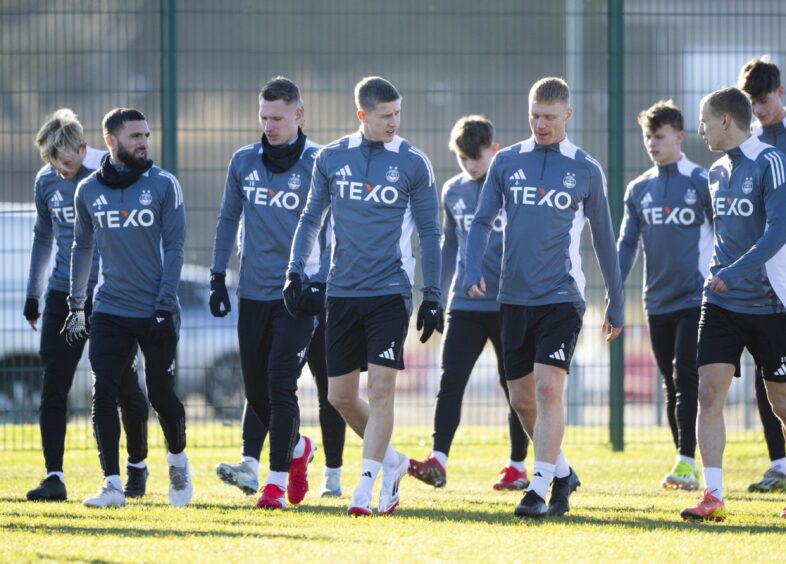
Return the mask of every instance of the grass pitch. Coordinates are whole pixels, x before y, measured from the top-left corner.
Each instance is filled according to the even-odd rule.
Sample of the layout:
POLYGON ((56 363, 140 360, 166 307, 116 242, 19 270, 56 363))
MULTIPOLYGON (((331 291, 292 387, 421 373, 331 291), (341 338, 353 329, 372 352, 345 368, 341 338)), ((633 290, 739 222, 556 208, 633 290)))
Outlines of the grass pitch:
MULTIPOLYGON (((359 471, 360 442, 351 437, 346 448, 342 499, 316 498, 324 458, 319 450, 310 469, 311 491, 300 505, 272 513, 254 508, 255 499, 220 483, 213 471, 216 462, 238 460, 238 448, 189 448, 195 495, 189 507, 175 510, 167 502, 167 471, 162 447, 150 447, 148 495, 142 500, 130 500, 123 509, 98 510, 81 507, 80 500, 97 492, 101 479, 95 450, 66 450, 65 471, 70 501, 64 503, 31 503, 23 500, 25 492, 44 476, 40 452, 3 452, 0 461, 0 562, 40 560, 108 562, 299 561, 396 561, 589 562, 632 561, 662 562, 783 561, 786 520, 777 516, 786 504, 786 494, 748 494, 746 484, 759 478, 768 465, 764 444, 732 443, 727 447, 725 470, 726 505, 732 514, 726 523, 685 523, 679 519, 679 509, 697 500, 697 493, 662 491, 658 484, 672 463, 674 452, 665 439, 657 445, 632 445, 623 453, 614 453, 606 446, 580 444, 581 430, 570 431, 575 442, 564 445, 567 456, 581 478, 582 486, 571 498, 571 512, 564 517, 522 522, 511 514, 521 495, 516 492, 495 492, 490 488, 507 456, 505 428, 460 428, 450 456, 447 488, 437 491, 409 477, 402 482, 402 503, 394 516, 357 519, 344 514, 359 471)), ((428 454, 429 429, 400 428, 396 432, 395 445, 410 456, 419 458, 428 454)), ((308 429, 304 432, 319 439, 318 430, 308 429)), ((532 470, 532 450, 526 465, 532 470)))

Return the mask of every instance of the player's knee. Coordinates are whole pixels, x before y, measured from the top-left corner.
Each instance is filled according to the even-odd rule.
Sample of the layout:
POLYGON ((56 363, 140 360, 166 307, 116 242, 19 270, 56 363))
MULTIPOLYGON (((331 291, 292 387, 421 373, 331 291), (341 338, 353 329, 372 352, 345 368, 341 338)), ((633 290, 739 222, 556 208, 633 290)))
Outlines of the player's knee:
POLYGON ((721 393, 713 383, 706 378, 700 380, 698 392, 698 401, 702 411, 717 410, 719 405, 722 410, 723 402, 721 399, 721 393))
POLYGON ((327 396, 329 403, 335 408, 340 411, 352 405, 356 399, 356 396, 339 388, 330 387, 327 396))
POLYGON ((536 403, 535 398, 531 395, 511 392, 510 401, 510 405, 519 416, 525 417, 533 413, 536 413, 536 403))
POLYGON ((369 394, 368 400, 370 409, 373 411, 383 411, 392 410, 394 402, 393 394, 386 394, 378 392, 375 394, 369 394))
POLYGON ((167 412, 169 407, 178 401, 172 389, 164 389, 152 387, 148 389, 148 396, 153 409, 158 413, 163 413, 167 412))
POLYGON ((540 382, 536 387, 536 405, 553 405, 562 401, 562 391, 559 387, 549 382, 540 382))
POLYGON ((125 395, 120 394, 119 403, 121 408, 124 412, 125 416, 135 420, 147 420, 149 415, 149 410, 147 400, 143 393, 140 391, 137 393, 125 395))
POLYGON ((296 397, 296 380, 284 377, 270 377, 268 384, 268 390, 269 396, 272 402, 286 398, 287 399, 292 399, 296 397))

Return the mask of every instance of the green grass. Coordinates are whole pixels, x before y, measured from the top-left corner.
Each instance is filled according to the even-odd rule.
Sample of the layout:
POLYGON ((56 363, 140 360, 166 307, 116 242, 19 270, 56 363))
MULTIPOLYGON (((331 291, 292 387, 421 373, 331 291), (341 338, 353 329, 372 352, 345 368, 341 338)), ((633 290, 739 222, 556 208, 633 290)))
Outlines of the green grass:
MULTIPOLYGON (((408 477, 402 484, 402 504, 394 516, 357 519, 344 515, 359 468, 360 443, 352 438, 345 451, 344 496, 337 500, 319 499, 311 492, 300 506, 275 513, 255 509, 254 499, 220 483, 212 472, 216 462, 237 460, 238 448, 195 448, 188 451, 194 477, 195 496, 188 508, 174 509, 166 501, 167 475, 162 447, 151 449, 148 494, 142 501, 131 501, 124 509, 92 510, 80 506, 81 499, 98 491, 100 473, 95 450, 67 450, 65 465, 70 502, 45 504, 22 501, 25 492, 42 477, 42 458, 39 452, 3 452, 0 461, 0 558, 2 562, 36 560, 115 562, 290 561, 431 561, 442 560, 512 562, 517 561, 637 561, 660 562, 783 561, 783 543, 786 521, 777 516, 786 503, 785 494, 751 495, 745 489, 767 466, 764 444, 730 443, 726 453, 726 497, 731 516, 724 524, 686 524, 679 519, 679 509, 697 500, 696 493, 662 492, 658 484, 673 460, 673 450, 665 440, 655 445, 632 445, 623 453, 613 453, 607 446, 581 444, 581 430, 573 430, 565 452, 584 484, 571 499, 572 510, 565 518, 522 522, 511 514, 521 494, 493 492, 490 487, 506 457, 505 433, 502 427, 460 429, 450 461, 447 488, 436 491, 408 477)), ((429 430, 404 428, 396 431, 396 446, 414 458, 427 455, 429 430)), ((319 451, 311 470, 311 488, 316 491, 324 459, 319 451)))

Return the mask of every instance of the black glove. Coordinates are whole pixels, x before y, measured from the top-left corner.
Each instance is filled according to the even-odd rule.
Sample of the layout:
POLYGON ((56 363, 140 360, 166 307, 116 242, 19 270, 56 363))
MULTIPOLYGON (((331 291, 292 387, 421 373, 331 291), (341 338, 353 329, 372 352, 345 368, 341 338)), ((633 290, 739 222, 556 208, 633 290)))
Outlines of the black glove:
POLYGON ((69 346, 73 347, 85 342, 88 337, 88 331, 84 309, 76 309, 70 311, 60 332, 64 336, 66 341, 69 346))
POLYGON ((41 314, 39 310, 39 303, 38 299, 28 297, 25 302, 23 312, 24 316, 27 321, 34 321, 38 319, 41 314))
POLYGON ((288 273, 286 281, 282 291, 285 308, 292 317, 297 317, 298 309, 298 305, 300 301, 302 292, 302 283, 300 275, 296 273, 288 273))
POLYGON ((176 340, 177 336, 171 312, 163 310, 156 310, 151 318, 148 331, 148 339, 161 343, 165 343, 171 340, 176 340))
POLYGON ((420 340, 423 344, 427 341, 435 330, 441 333, 444 327, 444 320, 442 308, 438 302, 434 301, 423 301, 418 311, 417 318, 417 330, 423 329, 420 340))
POLYGON ((325 303, 325 291, 326 287, 325 283, 317 282, 312 282, 307 285, 300 298, 299 307, 300 311, 308 315, 319 315, 323 310, 325 303))
POLYGON ((225 273, 221 273, 211 272, 209 302, 210 311, 214 317, 225 317, 231 310, 231 304, 225 282, 225 273), (223 304, 224 310, 220 309, 223 304))

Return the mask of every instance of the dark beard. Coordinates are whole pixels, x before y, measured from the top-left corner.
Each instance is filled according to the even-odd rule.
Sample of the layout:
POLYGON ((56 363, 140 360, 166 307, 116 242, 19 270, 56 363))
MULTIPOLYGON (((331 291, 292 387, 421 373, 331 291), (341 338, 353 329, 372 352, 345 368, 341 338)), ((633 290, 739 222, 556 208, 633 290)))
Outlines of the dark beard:
POLYGON ((122 144, 118 144, 117 155, 118 160, 131 169, 137 169, 146 166, 148 161, 147 156, 139 158, 134 156, 134 154, 125 149, 125 148, 122 144))

